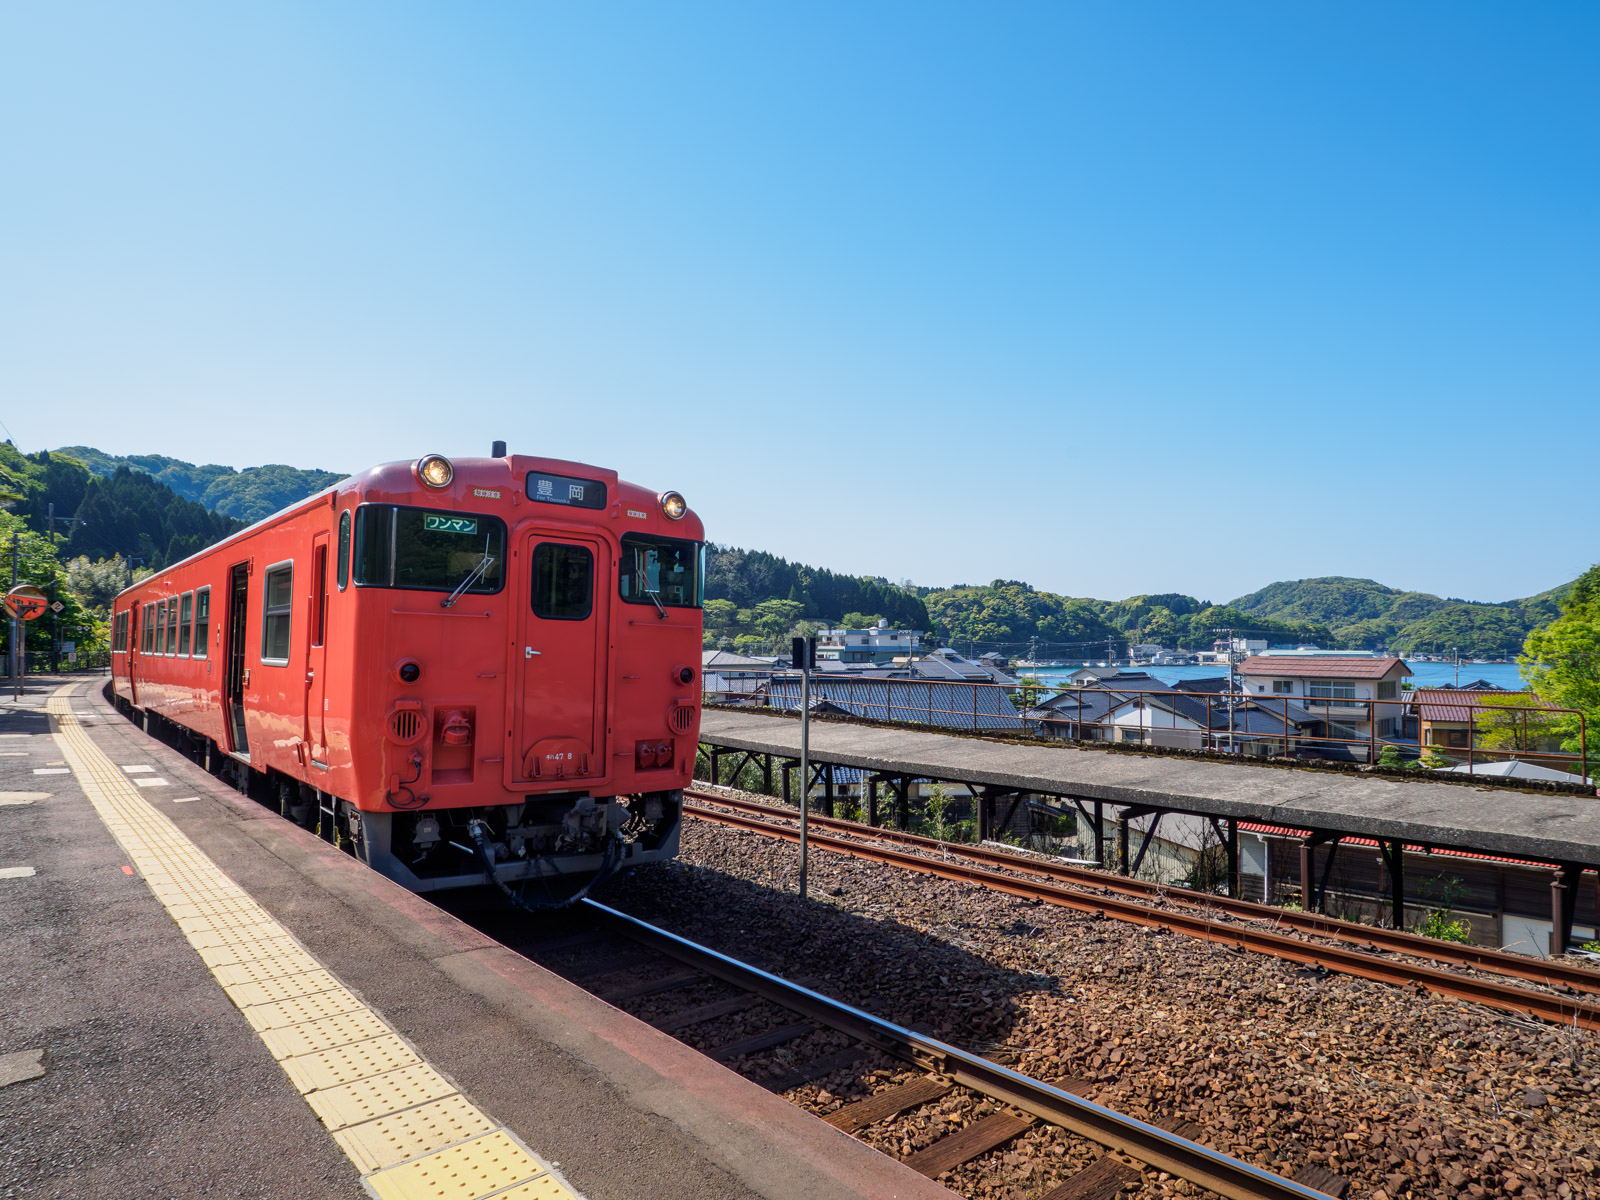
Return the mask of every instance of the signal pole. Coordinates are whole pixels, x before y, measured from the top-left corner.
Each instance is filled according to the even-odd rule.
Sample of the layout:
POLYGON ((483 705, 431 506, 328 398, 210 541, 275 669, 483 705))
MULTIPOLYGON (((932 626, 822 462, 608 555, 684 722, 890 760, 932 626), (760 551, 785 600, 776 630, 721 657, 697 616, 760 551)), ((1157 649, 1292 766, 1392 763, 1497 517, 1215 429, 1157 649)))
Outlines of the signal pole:
MULTIPOLYGON (((23 693, 21 678, 21 670, 25 669, 25 652, 20 645, 21 631, 24 625, 18 616, 13 614, 11 624, 11 670, 14 693, 14 701, 20 701, 23 693)), ((15 588, 18 581, 19 559, 19 549, 18 534, 14 531, 12 541, 11 586, 15 588)))
POLYGON ((808 887, 809 742, 809 675, 815 661, 816 637, 800 638, 792 638, 792 659, 801 672, 801 734, 800 757, 800 846, 799 895, 802 900, 807 899, 808 887))

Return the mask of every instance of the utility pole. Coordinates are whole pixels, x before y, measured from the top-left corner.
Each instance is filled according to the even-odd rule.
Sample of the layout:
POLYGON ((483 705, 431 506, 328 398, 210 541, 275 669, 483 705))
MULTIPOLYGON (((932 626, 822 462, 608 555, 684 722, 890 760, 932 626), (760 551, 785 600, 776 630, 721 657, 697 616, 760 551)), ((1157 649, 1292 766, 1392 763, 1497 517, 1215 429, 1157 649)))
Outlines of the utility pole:
MULTIPOLYGON (((25 653, 20 644, 21 632, 24 626, 20 618, 13 615, 11 626, 11 670, 15 701, 20 701, 23 691, 20 672, 25 669, 25 653)), ((15 588, 18 581, 19 559, 19 545, 18 534, 14 531, 12 541, 12 555, 11 586, 15 588)))

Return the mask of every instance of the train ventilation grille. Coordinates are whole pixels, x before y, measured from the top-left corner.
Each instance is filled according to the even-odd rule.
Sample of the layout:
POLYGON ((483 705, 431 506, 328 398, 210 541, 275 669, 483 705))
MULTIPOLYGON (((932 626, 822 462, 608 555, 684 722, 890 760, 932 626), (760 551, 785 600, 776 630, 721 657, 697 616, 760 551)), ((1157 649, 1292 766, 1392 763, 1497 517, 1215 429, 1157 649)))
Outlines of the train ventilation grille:
POLYGON ((696 709, 692 706, 675 706, 669 716, 669 724, 673 731, 680 734, 689 733, 694 728, 696 709))
POLYGON ((389 714, 387 721, 387 731, 391 740, 402 745, 408 745, 418 741, 426 730, 424 715, 420 709, 408 707, 397 709, 389 714))

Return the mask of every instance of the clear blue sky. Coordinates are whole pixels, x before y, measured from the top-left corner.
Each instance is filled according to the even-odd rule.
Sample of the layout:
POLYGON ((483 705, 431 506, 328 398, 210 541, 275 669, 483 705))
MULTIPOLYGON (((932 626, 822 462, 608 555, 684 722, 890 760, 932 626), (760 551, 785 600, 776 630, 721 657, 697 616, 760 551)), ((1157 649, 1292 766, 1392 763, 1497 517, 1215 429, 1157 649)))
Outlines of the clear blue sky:
POLYGON ((1594 483, 1600 373, 1600 8, 1592 4, 1352 3, 351 4, 9 4, 0 22, 0 414, 23 450, 74 443, 212 462, 354 468, 435 449, 466 456, 503 437, 517 450, 602 463, 645 485, 683 489, 715 538, 834 568, 936 584, 1006 577, 1102 599, 1171 589, 1219 601, 1279 579, 1339 573, 1479 600, 1522 596, 1567 580, 1597 559, 1594 483))

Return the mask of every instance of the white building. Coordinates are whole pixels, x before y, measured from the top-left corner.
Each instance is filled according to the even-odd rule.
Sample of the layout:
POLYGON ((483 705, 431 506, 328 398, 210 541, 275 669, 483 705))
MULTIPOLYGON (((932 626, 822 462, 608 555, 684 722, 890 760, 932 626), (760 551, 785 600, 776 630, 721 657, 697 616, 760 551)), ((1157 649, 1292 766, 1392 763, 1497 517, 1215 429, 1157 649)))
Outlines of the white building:
POLYGON ((850 663, 888 663, 899 657, 914 655, 921 649, 921 636, 918 631, 889 629, 887 620, 881 620, 874 629, 826 629, 818 633, 817 658, 850 663))
MULTIPOLYGON (((1402 681, 1413 674, 1403 659, 1359 653, 1282 653, 1253 655, 1236 668, 1243 691, 1251 697, 1292 698, 1314 716, 1327 721, 1326 736, 1338 742, 1399 740, 1404 734, 1405 704, 1380 702, 1401 700, 1402 681)), ((1352 752, 1361 757, 1362 748, 1352 746, 1352 752)))

